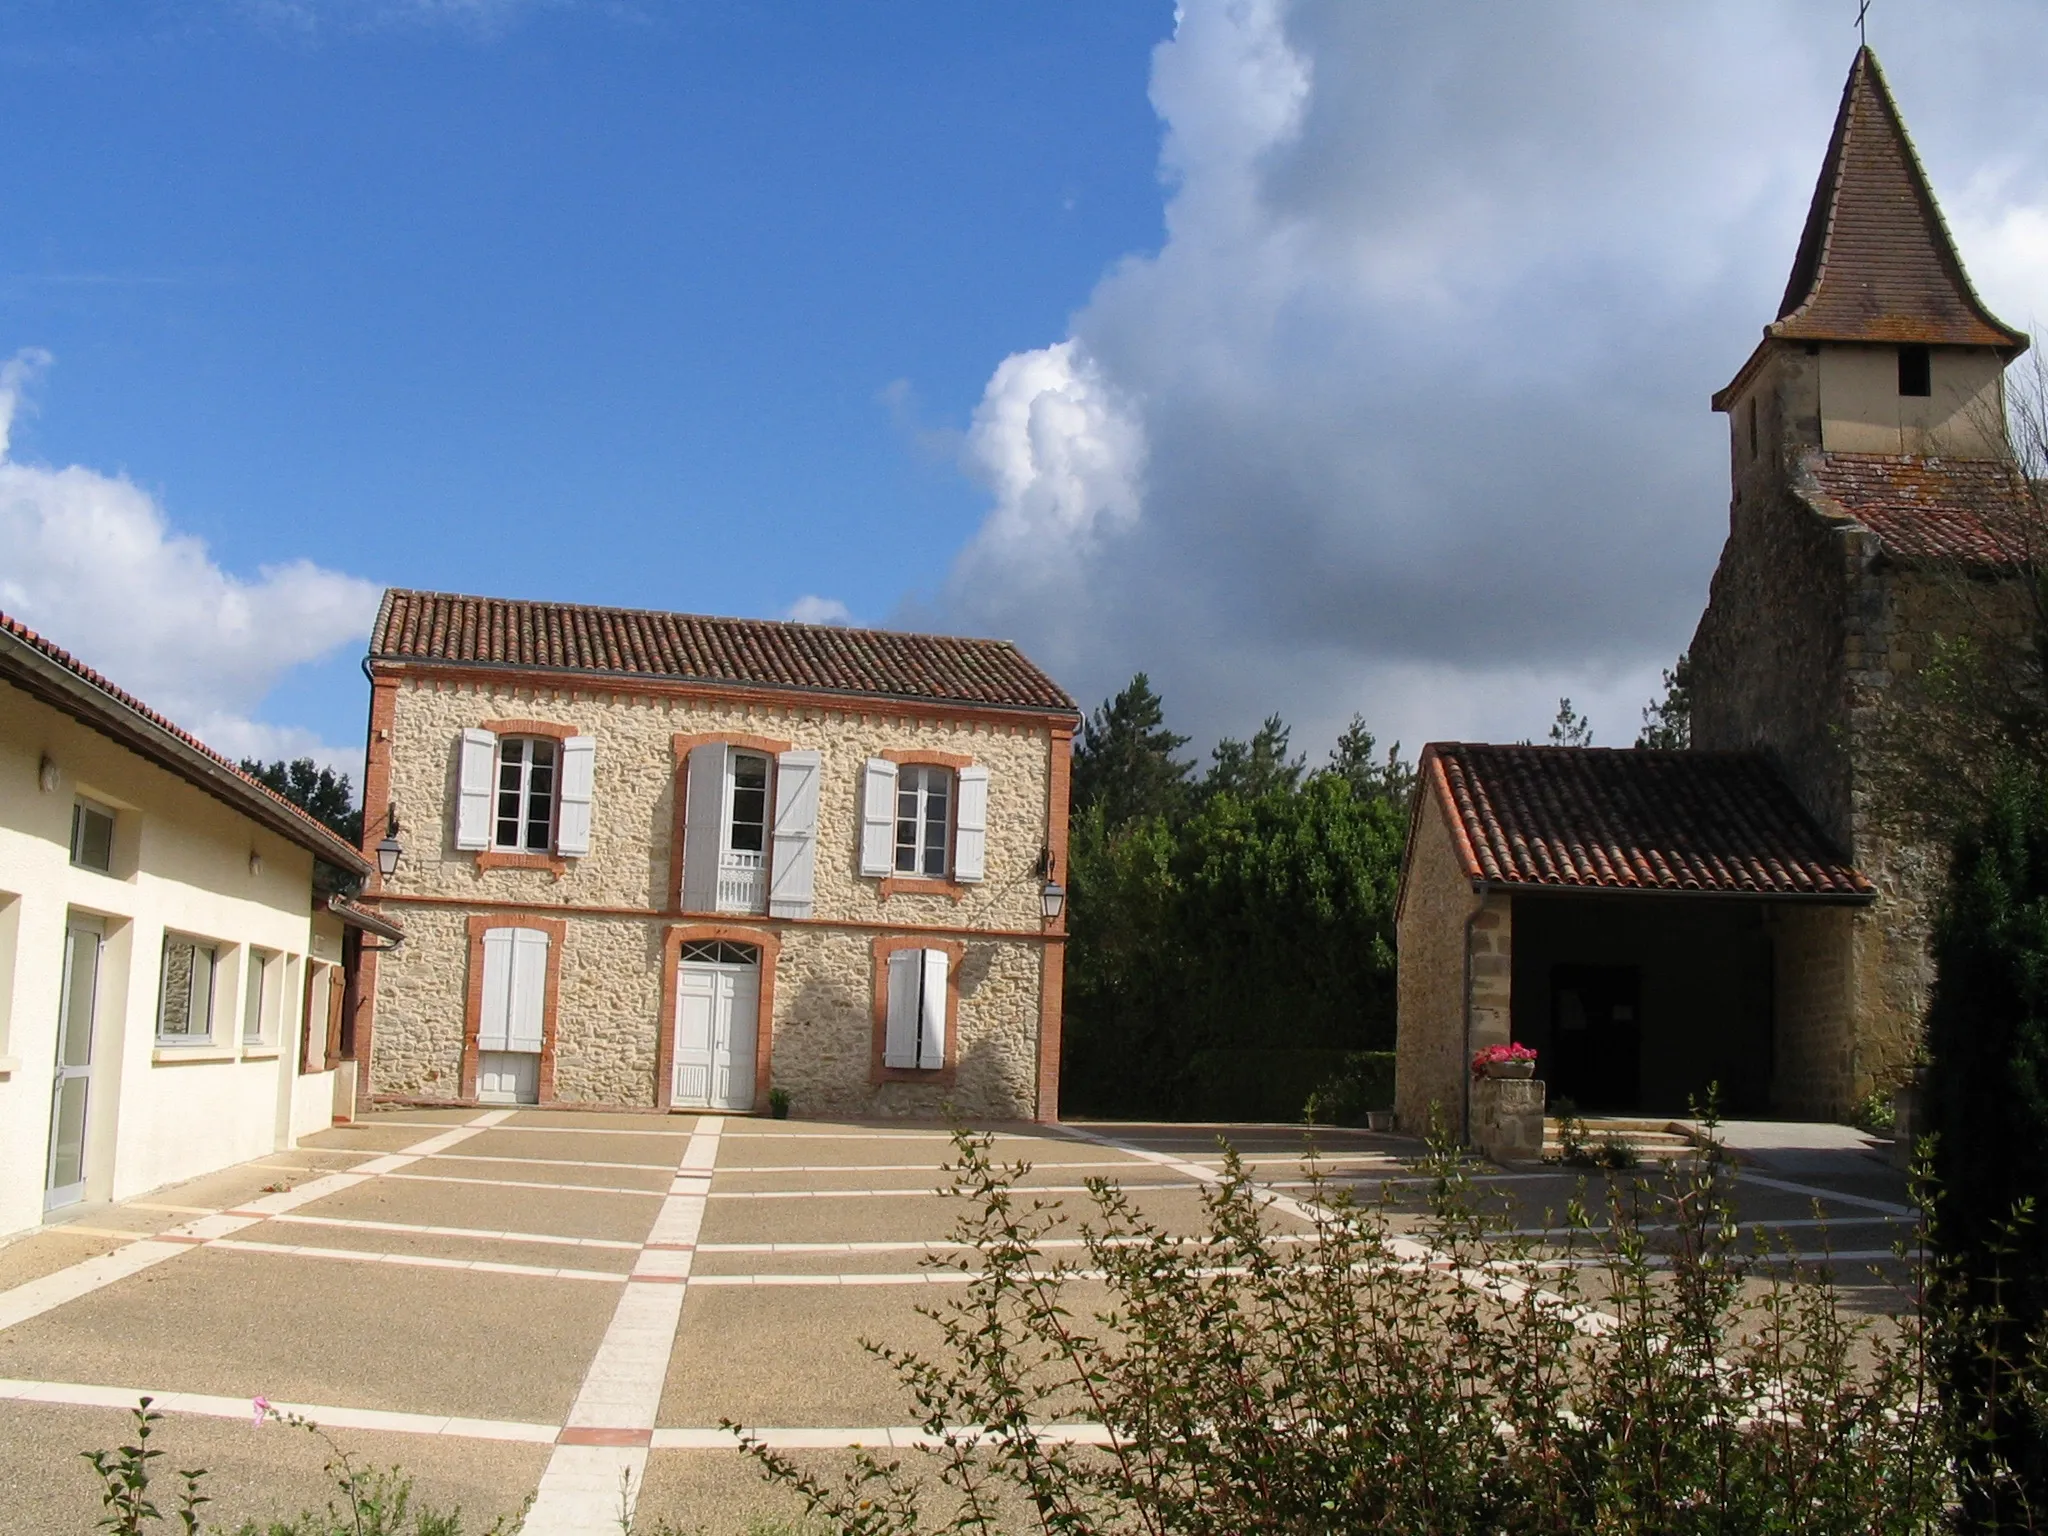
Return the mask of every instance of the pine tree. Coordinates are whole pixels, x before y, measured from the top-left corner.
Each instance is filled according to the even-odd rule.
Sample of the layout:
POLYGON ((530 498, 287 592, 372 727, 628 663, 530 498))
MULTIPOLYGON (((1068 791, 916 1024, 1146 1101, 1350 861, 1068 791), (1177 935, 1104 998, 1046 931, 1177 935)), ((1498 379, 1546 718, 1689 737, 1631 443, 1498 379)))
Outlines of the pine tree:
POLYGON ((1681 653, 1673 668, 1664 670, 1662 676, 1664 695, 1644 707, 1642 728, 1635 744, 1639 748, 1673 750, 1690 748, 1691 742, 1691 671, 1688 653, 1681 653))
POLYGON ((1291 759, 1287 756, 1291 731, 1278 714, 1269 715, 1248 743, 1228 737, 1221 739, 1212 750, 1212 765, 1202 784, 1204 799, 1227 793, 1241 800, 1254 800, 1276 790, 1290 792, 1299 788, 1307 767, 1305 755, 1291 759))
POLYGON ((268 764, 250 758, 239 763, 242 770, 311 815, 353 845, 361 842, 362 812, 354 804, 349 776, 318 765, 309 756, 289 762, 280 760, 268 764))
POLYGON ((2048 1197, 2048 800, 2036 775, 2007 772, 1989 814, 1958 839, 1934 943, 1936 977, 1927 1025, 1927 1118, 1934 1137, 1938 1245, 1955 1270, 1955 1296, 1969 1326, 1952 1339, 1946 1365, 1952 1407, 1962 1422, 1981 1426, 1972 1453, 1971 1530, 2027 1531, 2021 1497, 2036 1511, 2048 1509, 2048 1428, 2038 1413, 2048 1387, 2048 1365, 2038 1353, 2027 1370, 2029 1347, 2048 1346, 2048 1212, 2027 1205, 2048 1197), (2012 1387, 2030 1376, 2036 1397, 2033 1416, 2012 1387), (1984 1475, 2002 1462, 2019 1486, 1990 1484, 1984 1475))
POLYGON ((1383 759, 1376 756, 1378 742, 1361 715, 1355 714, 1332 748, 1325 773, 1347 781, 1357 799, 1383 799, 1405 808, 1417 777, 1414 767, 1401 758, 1399 741, 1392 743, 1383 759))
POLYGON ((1577 712, 1568 697, 1560 697, 1557 714, 1549 731, 1549 744, 1555 746, 1587 747, 1592 744, 1592 728, 1586 716, 1577 712))
POLYGON ((1073 758, 1072 792, 1075 815, 1100 807, 1105 826, 1113 830, 1141 817, 1176 816, 1187 806, 1192 765, 1174 756, 1190 739, 1166 729, 1163 703, 1142 671, 1120 692, 1097 708, 1083 725, 1073 758))

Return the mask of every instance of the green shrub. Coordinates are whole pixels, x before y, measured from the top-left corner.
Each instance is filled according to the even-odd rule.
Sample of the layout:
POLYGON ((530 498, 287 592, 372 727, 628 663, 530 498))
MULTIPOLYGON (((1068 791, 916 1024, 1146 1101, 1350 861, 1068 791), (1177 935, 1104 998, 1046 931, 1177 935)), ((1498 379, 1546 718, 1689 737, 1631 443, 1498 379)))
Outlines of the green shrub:
POLYGON ((1395 1052, 1352 1052, 1344 1054, 1334 1071, 1317 1086, 1303 1106, 1302 1117, 1316 1123, 1343 1126, 1363 1126, 1370 1112, 1391 1110, 1394 1100, 1395 1052))
POLYGON ((1957 840, 1934 944, 1936 976, 1928 1019, 1925 1111, 1941 1193, 1937 1237, 1959 1310, 1975 1322, 1950 1340, 1942 1358, 1956 1410, 1977 1429, 1964 1451, 1978 1471, 1972 1515, 1988 1531, 2048 1528, 2048 1375, 2037 1347, 2048 1324, 2048 1226, 2036 1218, 2032 1203, 2048 1195, 2048 802, 2037 782, 2008 776, 1983 820, 1957 840), (2010 1485, 1989 1476, 1992 1464, 2012 1469, 2010 1485))
POLYGON ((994 1165, 988 1139, 959 1135, 952 1191, 969 1202, 954 1234, 972 1253, 932 1261, 970 1274, 927 1312, 944 1334, 940 1354, 867 1345, 895 1370, 929 1439, 913 1462, 861 1452, 845 1476, 828 1481, 730 1427, 768 1475, 846 1536, 1032 1529, 1061 1536, 1305 1536, 1368 1531, 1498 1536, 1582 1534, 1928 1536, 1947 1531, 1962 1475, 1953 1425, 1925 1388, 1931 1320, 1917 1305, 1881 1325, 1838 1296, 1825 1270, 1791 1275, 1786 1262, 1738 1249, 1730 1200, 1734 1176, 1716 1147, 1650 1181, 1609 1179, 1600 1195, 1575 1201, 1555 1242, 1540 1250, 1474 1187, 1456 1150, 1440 1141, 1425 1171, 1429 1207, 1407 1236, 1388 1207, 1355 1208, 1311 1168, 1307 1240, 1276 1243, 1266 1204, 1233 1153, 1205 1198, 1202 1230, 1185 1238, 1150 1222, 1113 1183, 1093 1182, 1084 1257, 1048 1263, 1038 1245, 1061 1219, 1055 1206, 1017 1186, 1027 1167, 994 1165), (1108 1442, 1083 1446, 1036 1429, 1067 1420, 1106 1426, 1108 1442), (1069 1285, 1083 1274, 1109 1294, 1083 1312, 1069 1285))

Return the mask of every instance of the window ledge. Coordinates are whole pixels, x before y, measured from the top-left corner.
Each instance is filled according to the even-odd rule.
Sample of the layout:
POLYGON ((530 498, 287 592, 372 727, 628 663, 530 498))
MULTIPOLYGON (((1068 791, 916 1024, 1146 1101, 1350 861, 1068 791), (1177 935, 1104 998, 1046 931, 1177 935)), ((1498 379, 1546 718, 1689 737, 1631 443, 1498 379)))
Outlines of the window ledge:
POLYGON ((871 1071, 871 1083, 877 1085, 890 1082, 923 1083, 949 1089, 956 1085, 957 1068, 954 1064, 939 1068, 914 1068, 880 1067, 871 1071))
POLYGON ((974 888, 973 884, 946 879, 889 876, 879 882, 879 895, 885 901, 898 894, 933 894, 949 896, 956 903, 967 898, 974 888))
POLYGON ((558 880, 568 872, 568 860, 557 855, 490 849, 476 853, 476 868, 480 871, 500 869, 540 869, 550 871, 558 880))
POLYGON ((167 1043, 159 1040, 152 1053, 152 1064, 179 1064, 209 1062, 232 1062, 238 1058, 234 1048, 219 1047, 210 1041, 187 1044, 167 1043))
POLYGON ((242 1060, 267 1060, 276 1059, 281 1053, 277 1046, 260 1044, 245 1045, 240 1054, 242 1060))
POLYGON ((20 1069, 21 1063, 20 1058, 13 1056, 0 1056, 0 1076, 6 1076, 20 1069))

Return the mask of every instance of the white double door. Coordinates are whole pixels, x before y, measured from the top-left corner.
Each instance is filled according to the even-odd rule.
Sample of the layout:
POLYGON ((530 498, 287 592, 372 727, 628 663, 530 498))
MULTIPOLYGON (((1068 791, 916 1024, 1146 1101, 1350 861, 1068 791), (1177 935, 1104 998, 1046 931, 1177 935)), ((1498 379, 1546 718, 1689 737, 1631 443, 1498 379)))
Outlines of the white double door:
POLYGON ((672 1104, 682 1106, 744 1111, 753 1108, 760 976, 758 964, 682 961, 678 985, 672 1104))
POLYGON ((506 928, 488 930, 484 936, 484 973, 478 1035, 478 1099, 484 1103, 537 1103, 539 1066, 544 1043, 544 1007, 549 941, 546 933, 532 929, 506 928))

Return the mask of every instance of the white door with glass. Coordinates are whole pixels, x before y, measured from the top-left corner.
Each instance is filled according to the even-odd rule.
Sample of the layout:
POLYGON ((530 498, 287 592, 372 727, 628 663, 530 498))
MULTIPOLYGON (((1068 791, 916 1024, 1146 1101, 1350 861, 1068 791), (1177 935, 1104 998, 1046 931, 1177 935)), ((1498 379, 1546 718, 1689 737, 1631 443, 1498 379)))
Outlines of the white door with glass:
POLYGON ((92 919, 73 917, 66 926, 46 1182, 45 1209, 53 1209, 78 1202, 85 1197, 85 1154, 98 979, 104 938, 102 926, 92 919))
POLYGON ((742 1111, 753 1108, 760 978, 758 950, 748 946, 721 942, 691 943, 683 947, 678 982, 672 1098, 673 1105, 742 1111))
POLYGON ((538 1099, 539 1062, 544 1042, 544 1004, 549 938, 544 931, 521 928, 488 929, 484 936, 484 974, 478 1036, 478 1099, 489 1103, 535 1103, 538 1099))

